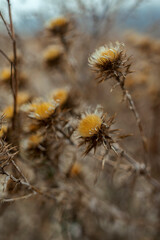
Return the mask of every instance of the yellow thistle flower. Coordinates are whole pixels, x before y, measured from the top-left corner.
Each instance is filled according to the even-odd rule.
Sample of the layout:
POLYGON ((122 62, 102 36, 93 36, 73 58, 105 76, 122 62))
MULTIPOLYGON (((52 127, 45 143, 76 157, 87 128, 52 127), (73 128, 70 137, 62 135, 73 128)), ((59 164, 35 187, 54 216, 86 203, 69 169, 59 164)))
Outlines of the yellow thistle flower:
POLYGON ((106 114, 103 113, 103 111, 102 107, 98 106, 97 105, 96 111, 95 109, 94 113, 89 112, 82 116, 77 128, 76 135, 78 136, 79 140, 80 141, 79 146, 84 145, 82 144, 86 145, 86 149, 84 153, 84 155, 88 154, 92 149, 96 150, 97 146, 103 145, 108 150, 110 149, 110 145, 113 141, 112 136, 112 134, 119 130, 117 129, 110 129, 110 128, 114 121, 114 117, 112 117, 107 120, 106 119, 106 114))
POLYGON ((98 115, 94 114, 89 114, 83 118, 82 119, 79 123, 78 130, 80 136, 83 137, 90 137, 96 134, 97 134, 97 133, 101 126, 102 122, 102 120, 98 115))
POLYGON ((26 103, 30 100, 30 95, 26 92, 19 92, 17 98, 17 104, 20 106, 26 103))
POLYGON ((118 58, 119 54, 122 50, 122 47, 125 45, 118 43, 120 42, 116 42, 115 46, 115 48, 111 42, 108 47, 107 45, 101 47, 93 53, 89 59, 89 64, 92 68, 93 67, 96 65, 100 65, 100 66, 105 64, 105 65, 116 60, 118 58))
POLYGON ((59 60, 63 53, 62 47, 58 45, 52 45, 48 47, 47 47, 45 51, 44 52, 44 58, 45 62, 51 64, 51 63, 55 63, 59 60))
POLYGON ((57 106, 58 105, 54 102, 50 101, 51 102, 44 102, 30 103, 32 104, 28 105, 28 109, 30 112, 29 116, 38 120, 44 120, 50 117, 54 112, 57 106))
POLYGON ((10 106, 6 107, 3 111, 4 117, 7 119, 11 119, 13 116, 14 111, 13 106, 10 106))
POLYGON ((11 69, 9 68, 5 68, 1 70, 0 75, 0 81, 4 82, 8 82, 10 80, 11 76, 11 69))
POLYGON ((129 69, 130 65, 127 61, 124 51, 124 44, 122 43, 116 42, 114 47, 112 43, 111 42, 108 46, 106 45, 101 47, 92 54, 88 60, 89 64, 89 65, 93 71, 97 72, 98 75, 97 80, 98 78, 100 83, 101 82, 110 78, 115 77, 117 81, 119 78, 116 77, 120 77, 124 74, 121 73, 124 71, 126 71, 126 73, 129 73, 129 69))
POLYGON ((75 177, 80 175, 81 173, 82 168, 80 164, 76 163, 74 163, 70 170, 70 174, 69 172, 70 177, 75 177))
POLYGON ((67 101, 68 97, 68 90, 66 89, 58 89, 54 91, 52 95, 52 99, 53 98, 55 102, 60 103, 58 104, 62 105, 67 101))
POLYGON ((46 27, 48 27, 46 28, 56 34, 60 33, 64 33, 66 32, 68 27, 69 21, 67 18, 63 17, 58 17, 60 18, 53 19, 49 21, 46 27))
POLYGON ((2 125, 1 129, 0 130, 0 138, 2 138, 7 131, 8 129, 7 125, 2 125))

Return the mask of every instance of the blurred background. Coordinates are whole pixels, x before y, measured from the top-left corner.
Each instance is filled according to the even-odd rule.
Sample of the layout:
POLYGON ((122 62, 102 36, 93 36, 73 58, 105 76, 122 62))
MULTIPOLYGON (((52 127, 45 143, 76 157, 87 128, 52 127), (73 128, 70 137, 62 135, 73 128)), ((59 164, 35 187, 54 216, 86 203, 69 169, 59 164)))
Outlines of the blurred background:
MULTIPOLYGON (((118 41, 124 43, 127 56, 132 56, 131 61, 132 74, 127 75, 125 83, 133 98, 141 118, 148 143, 151 175, 160 182, 160 127, 159 123, 160 115, 160 14, 160 0, 10 0, 17 45, 17 63, 19 86, 19 92, 27 94, 29 100, 40 98, 48 99, 52 91, 61 88, 71 97, 70 103, 76 103, 71 110, 68 121, 74 124, 88 105, 94 108, 100 103, 109 116, 116 114, 115 128, 122 129, 122 133, 132 135, 121 142, 122 147, 127 151, 139 162, 143 162, 144 155, 140 137, 136 122, 127 104, 119 87, 110 92, 115 83, 112 79, 98 85, 95 79, 95 75, 88 66, 88 58, 99 46, 118 41), (54 34, 53 30, 47 28, 47 24, 58 17, 65 18, 68 25, 67 31, 63 34, 54 34)), ((26 157, 25 149, 20 149, 16 162, 31 184, 51 194, 56 194, 56 201, 49 200, 39 195, 23 200, 0 204, 0 240, 7 240, 106 240, 160 240, 160 198, 159 189, 154 188, 144 177, 135 171, 131 171, 130 165, 124 160, 121 169, 117 163, 118 159, 112 152, 108 157, 113 166, 106 163, 102 172, 100 174, 102 152, 100 148, 96 156, 92 154, 82 157, 83 149, 73 146, 60 135, 60 142, 53 141, 53 148, 49 154, 44 156, 43 148, 39 149, 40 155, 26 157), (68 173, 70 163, 74 158, 80 166, 71 177, 68 173), (95 178, 99 179, 95 185, 95 178), (116 170, 112 167, 116 165, 116 170)), ((1 115, 5 108, 14 104, 10 84, 10 63, 0 54, 0 107, 1 115)), ((25 195, 28 191, 18 184, 8 183, 4 176, 0 174, 0 197, 15 198, 25 195)), ((12 42, 1 19, 0 20, 0 49, 13 60, 12 42)), ((21 130, 20 144, 30 136, 31 132, 26 132, 28 118, 20 110, 21 130)), ((0 10, 9 24, 7 0, 0 0, 0 10)), ((8 141, 9 137, 5 136, 4 141, 8 141)))

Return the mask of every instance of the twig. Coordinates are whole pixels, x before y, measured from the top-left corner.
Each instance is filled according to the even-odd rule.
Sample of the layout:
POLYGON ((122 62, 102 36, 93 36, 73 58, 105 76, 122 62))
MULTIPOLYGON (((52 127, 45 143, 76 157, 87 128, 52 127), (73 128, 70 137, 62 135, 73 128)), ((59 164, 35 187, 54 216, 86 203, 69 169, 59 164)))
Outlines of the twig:
POLYGON ((37 194, 38 193, 35 192, 22 196, 14 198, 10 198, 6 199, 8 198, 0 199, 1 204, 2 203, 13 202, 21 200, 24 200, 29 198, 37 194))
POLYGON ((4 51, 0 49, 0 53, 4 56, 9 63, 12 64, 12 62, 9 58, 5 53, 4 51))

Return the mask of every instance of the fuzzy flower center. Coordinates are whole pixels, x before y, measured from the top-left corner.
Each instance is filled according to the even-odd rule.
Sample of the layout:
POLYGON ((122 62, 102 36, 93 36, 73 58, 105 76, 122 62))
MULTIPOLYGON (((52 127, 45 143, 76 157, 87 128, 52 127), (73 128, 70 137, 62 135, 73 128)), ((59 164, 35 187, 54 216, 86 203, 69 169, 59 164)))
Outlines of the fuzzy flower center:
POLYGON ((80 136, 85 137, 90 137, 96 134, 99 130, 101 126, 102 122, 102 120, 98 115, 94 114, 89 114, 91 115, 88 115, 80 121, 78 128, 78 133, 79 131, 80 136))
POLYGON ((49 118, 54 112, 55 110, 55 108, 52 103, 44 102, 40 104, 38 104, 36 105, 34 111, 35 114, 37 119, 41 120, 49 118))
POLYGON ((101 61, 105 62, 103 61, 111 61, 112 62, 117 58, 118 54, 116 50, 114 49, 110 49, 103 51, 101 54, 101 55, 98 60, 98 61, 102 62, 101 61))
POLYGON ((50 28, 59 27, 66 25, 68 22, 69 21, 65 18, 61 17, 62 18, 58 18, 53 20, 49 23, 49 26, 50 28))
POLYGON ((61 49, 58 47, 50 47, 45 51, 44 56, 45 60, 48 61, 56 59, 60 57, 62 53, 61 49))

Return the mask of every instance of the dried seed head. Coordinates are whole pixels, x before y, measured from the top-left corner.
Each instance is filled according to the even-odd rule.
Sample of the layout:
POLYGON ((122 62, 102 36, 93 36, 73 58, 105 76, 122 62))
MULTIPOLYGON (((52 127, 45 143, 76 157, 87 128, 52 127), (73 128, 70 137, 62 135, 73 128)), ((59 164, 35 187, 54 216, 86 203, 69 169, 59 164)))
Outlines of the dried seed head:
POLYGON ((55 34, 65 34, 67 32, 69 24, 69 20, 67 18, 63 17, 58 17, 60 18, 53 19, 49 21, 46 27, 48 30, 55 34))
POLYGON ((79 146, 84 145, 82 144, 87 144, 86 149, 84 153, 85 155, 89 153, 93 147, 95 151, 98 145, 99 146, 103 144, 108 150, 110 147, 110 143, 113 143, 112 134, 113 133, 119 130, 114 130, 110 129, 111 125, 113 124, 114 118, 115 117, 112 117, 107 120, 105 119, 107 115, 103 113, 102 107, 98 106, 94 112, 93 113, 89 112, 87 114, 83 115, 80 121, 79 122, 77 129, 77 135, 80 140, 80 142, 79 146))
POLYGON ((108 46, 106 45, 101 47, 92 54, 89 59, 89 65, 97 74, 97 80, 98 78, 100 83, 101 82, 110 78, 119 76, 120 77, 122 76, 124 71, 128 71, 130 65, 127 65, 127 62, 126 57, 124 51, 124 44, 122 43, 116 42, 114 47, 112 43, 111 42, 108 46))
POLYGON ((33 103, 31 107, 32 111, 29 116, 38 120, 44 120, 48 118, 53 114, 55 110, 57 105, 53 102, 43 102, 39 103, 38 105, 38 103, 33 106, 33 103))
POLYGON ((57 45, 52 45, 48 47, 47 47, 45 51, 44 52, 44 56, 43 54, 44 60, 45 62, 50 65, 58 64, 61 57, 63 53, 63 50, 61 46, 57 45))
POLYGON ((69 93, 68 90, 69 89, 61 88, 63 89, 58 89, 53 92, 52 94, 52 98, 53 98, 55 102, 59 103, 59 105, 61 105, 65 104, 68 98, 69 93))

